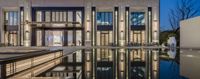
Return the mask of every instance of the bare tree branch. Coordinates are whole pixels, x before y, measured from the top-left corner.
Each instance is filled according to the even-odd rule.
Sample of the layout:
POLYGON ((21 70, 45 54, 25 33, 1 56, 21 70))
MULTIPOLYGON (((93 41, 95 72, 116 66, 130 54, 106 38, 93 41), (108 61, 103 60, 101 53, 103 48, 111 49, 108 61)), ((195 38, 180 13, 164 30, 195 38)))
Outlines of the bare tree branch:
POLYGON ((197 2, 199 0, 177 0, 179 1, 175 4, 177 4, 175 9, 171 9, 169 15, 168 14, 169 18, 170 25, 172 29, 175 33, 178 32, 178 31, 180 27, 180 21, 183 20, 196 16, 200 10, 198 10, 200 9, 195 7, 198 5, 197 2))

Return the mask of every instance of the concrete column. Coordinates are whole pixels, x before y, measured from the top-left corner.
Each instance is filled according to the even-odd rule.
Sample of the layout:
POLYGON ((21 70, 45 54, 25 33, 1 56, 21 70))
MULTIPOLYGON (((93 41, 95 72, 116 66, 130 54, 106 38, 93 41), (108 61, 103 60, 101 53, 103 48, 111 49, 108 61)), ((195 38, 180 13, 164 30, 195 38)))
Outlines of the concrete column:
POLYGON ((4 43, 4 37, 2 36, 4 36, 3 23, 3 16, 4 18, 2 8, 0 6, 0 17, 1 15, 0 20, 0 43, 4 43))
POLYGON ((92 29, 91 27, 92 33, 92 45, 95 46, 96 46, 96 31, 97 33, 96 26, 96 19, 95 21, 96 17, 95 19, 96 15, 96 7, 92 7, 91 18, 91 23, 92 27, 91 25, 92 29))
POLYGON ((152 26, 153 24, 152 29, 152 38, 153 36, 152 41, 158 43, 159 43, 159 8, 157 7, 153 7, 152 12, 154 13, 152 14, 153 18, 152 16, 153 21, 152 24, 153 22, 152 26))
POLYGON ((85 41, 86 42, 85 45, 87 46, 91 46, 92 42, 91 44, 92 40, 92 33, 91 29, 92 31, 91 26, 91 3, 87 3, 86 5, 85 3, 85 19, 84 17, 85 21, 84 19, 85 23, 84 27, 85 29, 85 38, 86 36, 85 41))
POLYGON ((119 24, 118 26, 119 22, 119 18, 118 20, 119 16, 118 18, 119 14, 119 7, 117 7, 119 6, 115 7, 114 14, 113 13, 114 17, 113 23, 114 22, 115 23, 113 27, 114 27, 114 32, 113 30, 114 37, 113 42, 116 44, 114 45, 118 45, 118 32, 119 24))
POLYGON ((152 41, 152 21, 153 23, 152 18, 152 7, 148 7, 147 10, 147 29, 146 27, 147 33, 147 43, 151 43, 152 41))
POLYGON ((25 21, 24 34, 25 34, 24 37, 24 46, 31 46, 31 24, 27 23, 30 22, 31 22, 31 0, 24 0, 24 15, 25 21))
POLYGON ((124 6, 120 6, 119 15, 119 44, 120 46, 124 46, 125 44, 125 26, 124 28, 125 24, 125 16, 124 18, 125 8, 124 10, 125 7, 124 6))

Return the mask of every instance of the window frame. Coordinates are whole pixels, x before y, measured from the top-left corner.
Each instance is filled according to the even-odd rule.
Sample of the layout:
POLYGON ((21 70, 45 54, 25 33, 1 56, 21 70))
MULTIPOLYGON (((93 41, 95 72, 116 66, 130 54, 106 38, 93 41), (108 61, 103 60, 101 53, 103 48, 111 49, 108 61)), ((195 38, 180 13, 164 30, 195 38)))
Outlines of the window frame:
POLYGON ((145 26, 146 23, 144 23, 146 22, 145 17, 145 15, 146 17, 145 12, 139 11, 141 12, 137 11, 139 12, 131 12, 129 18, 130 16, 130 25, 133 26, 145 26), (140 21, 140 17, 138 16, 143 15, 143 17, 140 21), (133 20, 136 19, 135 21, 133 20), (143 21, 144 21, 144 22, 143 22, 143 21))
POLYGON ((96 12, 96 20, 97 26, 112 26, 113 24, 113 12, 111 11, 100 11, 96 12), (100 18, 101 16, 101 18, 100 20, 98 15, 100 15, 100 14, 97 13, 101 13, 101 14, 100 18), (108 22, 108 24, 105 23, 108 22), (97 22, 100 21, 99 23, 97 22), (110 17, 110 15, 111 15, 111 16, 110 17), (107 17, 109 18, 106 18, 107 17))

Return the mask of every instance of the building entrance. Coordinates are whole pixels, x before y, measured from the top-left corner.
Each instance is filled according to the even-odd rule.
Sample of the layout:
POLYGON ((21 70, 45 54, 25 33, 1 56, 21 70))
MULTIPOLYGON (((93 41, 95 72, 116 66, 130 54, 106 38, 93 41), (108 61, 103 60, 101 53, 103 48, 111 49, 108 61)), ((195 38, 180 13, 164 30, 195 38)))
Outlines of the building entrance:
POLYGON ((131 35, 131 42, 135 44, 140 44, 138 45, 144 44, 145 40, 145 32, 143 31, 131 31, 132 35, 131 33, 132 37, 131 35))
POLYGON ((47 31, 49 30, 45 31, 45 42, 46 46, 63 46, 63 42, 64 36, 63 35, 63 31, 47 31))
POLYGON ((108 41, 109 37, 109 34, 107 33, 101 33, 101 46, 107 46, 109 43, 109 39, 108 41))

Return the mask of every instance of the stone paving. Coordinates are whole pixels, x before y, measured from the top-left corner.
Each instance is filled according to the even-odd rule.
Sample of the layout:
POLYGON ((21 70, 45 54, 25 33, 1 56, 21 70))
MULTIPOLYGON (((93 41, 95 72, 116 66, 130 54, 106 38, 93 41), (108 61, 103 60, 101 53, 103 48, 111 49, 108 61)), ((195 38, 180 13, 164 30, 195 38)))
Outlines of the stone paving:
POLYGON ((121 47, 105 46, 56 46, 48 47, 42 46, 44 47, 40 47, 36 46, 38 47, 34 46, 30 47, 24 47, 21 46, 17 47, 0 47, 0 50, 5 50, 3 51, 8 50, 21 50, 19 49, 26 50, 42 50, 47 49, 52 50, 63 49, 64 54, 70 54, 75 51, 83 49, 89 49, 98 48, 102 48, 117 49, 155 49, 164 48, 166 47, 156 46, 139 46, 125 47, 121 46, 121 47))

